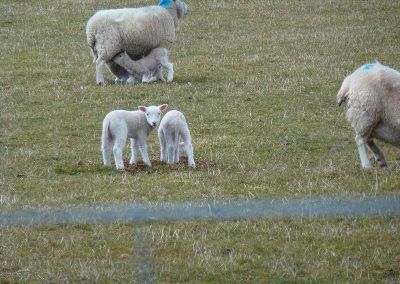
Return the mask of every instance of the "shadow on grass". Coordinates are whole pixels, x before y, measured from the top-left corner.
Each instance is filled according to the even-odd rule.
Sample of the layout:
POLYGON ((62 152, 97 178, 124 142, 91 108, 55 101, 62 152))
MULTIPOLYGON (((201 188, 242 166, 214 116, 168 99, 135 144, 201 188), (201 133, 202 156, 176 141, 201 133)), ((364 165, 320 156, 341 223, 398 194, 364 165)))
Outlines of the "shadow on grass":
MULTIPOLYGON (((152 161, 152 167, 147 167, 140 161, 135 165, 133 166, 129 164, 129 160, 125 158, 124 162, 125 170, 120 172, 128 172, 134 174, 139 172, 150 173, 159 173, 171 171, 184 171, 189 169, 187 165, 187 158, 180 158, 179 163, 173 165, 169 165, 157 159, 152 161)), ((87 174, 107 174, 117 172, 113 164, 112 168, 105 167, 101 164, 97 164, 90 162, 86 162, 80 161, 74 165, 58 166, 54 168, 55 173, 60 174, 70 175, 87 174)), ((195 159, 196 165, 196 169, 207 169, 215 166, 214 163, 206 159, 195 159)))

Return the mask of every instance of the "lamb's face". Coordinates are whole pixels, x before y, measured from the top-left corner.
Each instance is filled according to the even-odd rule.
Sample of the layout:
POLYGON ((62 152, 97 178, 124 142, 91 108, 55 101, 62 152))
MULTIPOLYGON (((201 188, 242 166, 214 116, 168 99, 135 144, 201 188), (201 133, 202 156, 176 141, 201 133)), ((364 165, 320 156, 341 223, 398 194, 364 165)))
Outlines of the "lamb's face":
POLYGON ((126 52, 122 52, 118 54, 114 57, 113 61, 116 63, 120 65, 128 59, 130 59, 128 54, 126 52))
POLYGON ((151 127, 157 127, 160 121, 161 115, 162 112, 166 109, 168 105, 164 104, 165 105, 155 106, 148 106, 150 107, 141 106, 140 105, 139 110, 145 113, 146 119, 148 123, 151 127))

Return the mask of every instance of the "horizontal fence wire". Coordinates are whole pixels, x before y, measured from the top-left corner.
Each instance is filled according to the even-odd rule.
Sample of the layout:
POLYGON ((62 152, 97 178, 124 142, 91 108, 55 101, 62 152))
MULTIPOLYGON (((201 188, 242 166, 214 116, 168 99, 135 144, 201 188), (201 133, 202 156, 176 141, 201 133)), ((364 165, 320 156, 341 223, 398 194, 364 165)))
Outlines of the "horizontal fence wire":
POLYGON ((344 199, 325 197, 302 199, 275 199, 218 201, 206 202, 187 202, 175 203, 171 202, 159 203, 128 203, 113 205, 81 206, 70 206, 58 208, 32 208, 5 210, 0 208, 0 226, 17 226, 84 223, 111 223, 115 222, 126 223, 164 221, 195 220, 219 220, 253 218, 292 217, 315 217, 356 216, 400 216, 400 196, 392 195, 393 196, 373 197, 365 196, 360 198, 344 199))

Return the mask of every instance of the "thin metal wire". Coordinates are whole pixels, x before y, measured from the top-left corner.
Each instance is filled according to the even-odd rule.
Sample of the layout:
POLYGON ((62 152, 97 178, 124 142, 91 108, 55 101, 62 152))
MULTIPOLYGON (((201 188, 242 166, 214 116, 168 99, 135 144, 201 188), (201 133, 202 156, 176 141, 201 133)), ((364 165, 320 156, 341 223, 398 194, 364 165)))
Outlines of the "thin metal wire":
POLYGON ((203 202, 161 203, 137 203, 96 206, 74 206, 58 208, 39 208, 12 210, 0 210, 0 226, 21 226, 55 224, 96 223, 106 223, 119 222, 124 223, 189 220, 214 220, 253 218, 288 217, 357 216, 400 216, 400 198, 396 195, 380 197, 364 197, 356 199, 341 199, 324 197, 309 199, 278 199, 244 200, 203 202))

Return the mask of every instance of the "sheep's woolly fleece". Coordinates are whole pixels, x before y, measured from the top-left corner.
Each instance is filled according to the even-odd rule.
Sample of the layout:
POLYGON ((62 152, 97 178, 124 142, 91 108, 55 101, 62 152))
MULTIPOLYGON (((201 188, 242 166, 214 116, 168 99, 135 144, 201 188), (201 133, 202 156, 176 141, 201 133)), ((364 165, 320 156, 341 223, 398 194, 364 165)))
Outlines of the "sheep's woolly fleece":
POLYGON ((365 151, 365 145, 367 144, 375 156, 380 166, 385 166, 386 162, 383 153, 372 139, 376 138, 393 145, 400 146, 400 72, 376 62, 364 65, 345 78, 337 95, 337 101, 339 105, 347 100, 347 108, 346 117, 351 124, 356 134, 356 140, 363 169, 372 167, 365 151))

